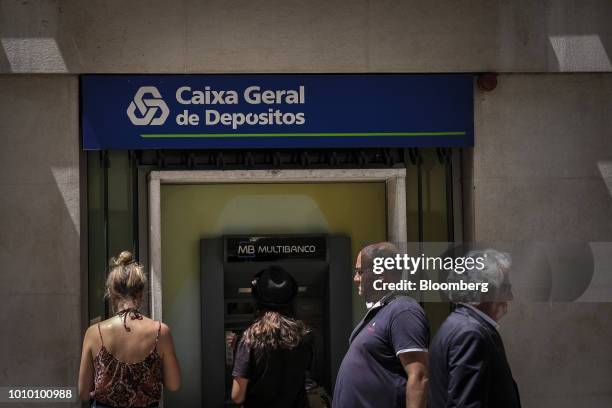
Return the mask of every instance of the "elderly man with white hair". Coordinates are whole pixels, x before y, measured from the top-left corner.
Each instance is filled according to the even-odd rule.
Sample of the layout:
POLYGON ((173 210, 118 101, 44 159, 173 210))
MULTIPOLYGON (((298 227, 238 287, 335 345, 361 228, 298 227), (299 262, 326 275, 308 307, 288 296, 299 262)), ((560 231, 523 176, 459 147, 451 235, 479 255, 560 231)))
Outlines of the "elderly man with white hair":
POLYGON ((513 297, 508 276, 511 262, 509 255, 493 249, 470 251, 465 258, 482 259, 481 263, 474 262, 473 266, 460 273, 451 271, 448 281, 453 282, 460 280, 477 283, 488 283, 488 292, 476 291, 455 291, 449 293, 449 297, 456 307, 439 329, 430 346, 430 358, 429 407, 436 408, 458 407, 473 408, 489 407, 496 408, 511 408, 520 407, 519 393, 507 360, 502 340, 498 332, 498 322, 508 310, 508 303, 513 297))

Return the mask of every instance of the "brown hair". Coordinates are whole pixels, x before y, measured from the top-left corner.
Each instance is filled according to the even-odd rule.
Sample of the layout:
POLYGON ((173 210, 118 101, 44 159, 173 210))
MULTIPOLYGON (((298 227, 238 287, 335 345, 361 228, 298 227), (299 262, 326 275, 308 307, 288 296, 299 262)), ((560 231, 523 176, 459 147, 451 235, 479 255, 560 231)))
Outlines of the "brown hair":
POLYGON ((302 321, 289 317, 276 310, 263 310, 255 321, 243 334, 243 340, 245 344, 257 350, 274 350, 280 348, 290 350, 296 348, 310 331, 302 321))
POLYGON ((105 296, 109 298, 115 308, 119 301, 126 300, 137 302, 141 299, 145 289, 147 280, 142 265, 133 260, 132 254, 128 251, 123 251, 109 260, 109 273, 106 282, 106 289, 105 296))

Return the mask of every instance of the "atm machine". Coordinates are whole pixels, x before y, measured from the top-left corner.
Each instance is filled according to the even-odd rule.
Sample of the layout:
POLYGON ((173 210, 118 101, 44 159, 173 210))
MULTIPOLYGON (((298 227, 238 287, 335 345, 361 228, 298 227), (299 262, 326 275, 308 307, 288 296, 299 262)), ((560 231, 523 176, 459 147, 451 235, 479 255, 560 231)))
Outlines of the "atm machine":
POLYGON ((310 376, 331 395, 339 366, 348 347, 348 341, 352 328, 352 267, 350 237, 335 235, 234 235, 213 239, 202 239, 200 245, 202 343, 202 406, 207 408, 234 407, 230 400, 232 360, 233 355, 225 346, 225 334, 230 331, 240 334, 248 327, 255 317, 255 310, 251 295, 250 284, 256 273, 272 264, 281 266, 293 275, 299 285, 298 294, 294 304, 296 317, 304 321, 312 329, 315 340, 315 356, 310 376))

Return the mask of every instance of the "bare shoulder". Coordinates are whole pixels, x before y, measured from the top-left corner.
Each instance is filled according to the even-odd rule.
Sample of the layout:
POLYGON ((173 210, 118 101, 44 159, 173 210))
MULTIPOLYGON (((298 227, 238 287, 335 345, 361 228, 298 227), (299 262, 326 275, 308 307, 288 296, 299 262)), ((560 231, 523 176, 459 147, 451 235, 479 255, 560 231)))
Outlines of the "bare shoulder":
POLYGON ((163 338, 167 338, 171 336, 171 330, 169 326, 165 323, 161 322, 157 324, 159 324, 161 325, 159 329, 160 329, 160 339, 163 338))
POLYGON ((98 322, 95 323, 89 326, 85 334, 85 338, 98 339, 99 335, 100 331, 104 331, 105 328, 109 327, 111 323, 111 319, 106 319, 106 320, 98 322))
MULTIPOLYGON (((141 321, 145 323, 147 327, 155 327, 156 330, 158 327, 159 322, 157 320, 153 320, 153 319, 147 316, 143 315, 141 315, 142 317, 141 321)), ((129 317, 127 320, 128 322, 131 321, 129 317)))
POLYGON ((166 324, 162 322, 157 322, 158 327, 160 331, 158 343, 158 351, 162 358, 168 353, 173 353, 173 342, 170 327, 166 324))
POLYGON ((98 334, 98 323, 96 323, 90 326, 89 326, 84 335, 84 342, 87 342, 93 340, 91 339, 95 339, 98 334))
POLYGON ((162 348, 164 349, 172 344, 172 338, 171 331, 170 327, 166 324, 162 322, 158 322, 158 327, 160 331, 159 339, 159 343, 162 348))
POLYGON ((98 324, 100 323, 94 323, 88 327, 85 333, 85 336, 90 336, 97 333, 98 331, 98 324))
POLYGON ((150 317, 144 316, 143 315, 142 321, 144 325, 142 326, 147 329, 145 331, 150 332, 157 333, 159 329, 160 331, 160 339, 163 334, 169 330, 169 329, 162 321, 160 329, 160 321, 158 320, 151 319, 150 317))
POLYGON ((100 335, 98 325, 102 323, 96 323, 90 326, 89 326, 85 333, 83 341, 83 347, 84 351, 86 350, 90 353, 93 358, 99 350, 102 345, 102 343, 100 339, 100 335))
POLYGON ((103 332, 105 328, 108 328, 112 326, 115 320, 115 316, 111 316, 111 317, 105 320, 99 322, 92 325, 90 328, 91 329, 93 328, 94 333, 98 333, 98 325, 103 332))

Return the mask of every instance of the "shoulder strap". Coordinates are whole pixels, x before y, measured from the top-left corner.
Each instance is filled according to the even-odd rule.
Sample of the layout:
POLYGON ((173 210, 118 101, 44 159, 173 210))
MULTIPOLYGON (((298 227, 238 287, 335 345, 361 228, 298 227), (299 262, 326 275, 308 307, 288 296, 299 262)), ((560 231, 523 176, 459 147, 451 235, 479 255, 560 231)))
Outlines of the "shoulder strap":
POLYGON ((160 335, 161 327, 161 321, 159 321, 159 324, 157 332, 154 346, 153 350, 155 351, 156 350, 160 335))
POLYGON ((101 333, 100 324, 101 323, 97 323, 97 326, 101 342, 102 342, 102 346, 104 346, 103 338, 101 333))

